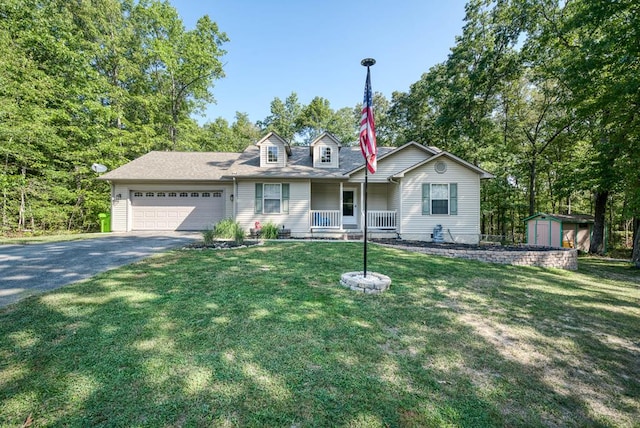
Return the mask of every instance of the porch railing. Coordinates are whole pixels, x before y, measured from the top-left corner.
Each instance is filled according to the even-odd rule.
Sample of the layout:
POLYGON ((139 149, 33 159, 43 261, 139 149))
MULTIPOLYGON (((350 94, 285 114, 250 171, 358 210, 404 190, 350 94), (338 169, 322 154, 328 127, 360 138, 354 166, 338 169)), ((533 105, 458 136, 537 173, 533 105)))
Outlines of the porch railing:
POLYGON ((367 229, 397 229, 397 216, 395 211, 368 210, 367 215, 367 229))
POLYGON ((341 210, 310 210, 310 223, 312 228, 341 228, 341 210))

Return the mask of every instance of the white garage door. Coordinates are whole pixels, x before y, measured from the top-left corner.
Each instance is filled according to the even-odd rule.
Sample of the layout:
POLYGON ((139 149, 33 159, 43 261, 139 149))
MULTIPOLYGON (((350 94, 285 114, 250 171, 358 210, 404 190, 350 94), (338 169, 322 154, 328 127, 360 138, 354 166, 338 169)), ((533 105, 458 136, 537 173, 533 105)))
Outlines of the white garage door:
POLYGON ((132 230, 203 230, 209 228, 224 217, 224 200, 222 191, 132 191, 131 196, 133 223, 132 230))

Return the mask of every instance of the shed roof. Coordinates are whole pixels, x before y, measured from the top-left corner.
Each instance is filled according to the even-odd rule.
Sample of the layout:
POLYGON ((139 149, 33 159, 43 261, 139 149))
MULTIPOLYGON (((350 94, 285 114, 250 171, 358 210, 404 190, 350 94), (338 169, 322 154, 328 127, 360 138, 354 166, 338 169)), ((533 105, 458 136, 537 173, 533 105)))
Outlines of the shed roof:
POLYGON ((562 223, 575 223, 590 224, 594 223, 594 216, 590 215, 582 214, 554 214, 538 213, 524 219, 525 222, 535 218, 542 217, 547 217, 562 223))

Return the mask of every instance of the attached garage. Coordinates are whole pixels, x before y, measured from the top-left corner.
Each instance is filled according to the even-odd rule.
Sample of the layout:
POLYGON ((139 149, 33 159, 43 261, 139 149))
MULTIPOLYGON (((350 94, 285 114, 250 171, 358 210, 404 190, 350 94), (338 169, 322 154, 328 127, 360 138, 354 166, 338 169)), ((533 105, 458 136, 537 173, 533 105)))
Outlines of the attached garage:
POLYGON ((130 195, 132 222, 132 230, 203 230, 208 228, 225 217, 225 199, 223 190, 198 191, 190 190, 150 191, 132 190, 130 195))

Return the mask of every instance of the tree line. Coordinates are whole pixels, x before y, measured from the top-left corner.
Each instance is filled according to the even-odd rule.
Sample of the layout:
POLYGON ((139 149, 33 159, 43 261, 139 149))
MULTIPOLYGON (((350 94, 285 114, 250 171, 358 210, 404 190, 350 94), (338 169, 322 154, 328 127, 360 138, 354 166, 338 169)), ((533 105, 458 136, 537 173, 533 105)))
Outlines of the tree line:
MULTIPOLYGON (((610 244, 633 246, 633 260, 640 260, 640 153, 638 109, 640 102, 640 10, 635 0, 469 0, 464 25, 446 60, 430 68, 405 92, 394 92, 389 100, 379 93, 373 95, 379 145, 398 146, 411 140, 445 149, 494 173, 497 177, 482 184, 482 233, 521 240, 525 218, 536 213, 594 213, 596 221, 591 252, 605 253, 605 232, 610 244)), ((208 15, 199 19, 194 29, 186 30, 175 9, 166 1, 142 0, 65 1, 61 0, 4 0, 0 5, 0 140, 3 234, 19 231, 92 230, 97 227, 96 214, 109 208, 108 185, 96 181, 89 165, 98 161, 113 169, 151 150, 241 151, 272 129, 294 144, 307 144, 324 131, 330 131, 346 144, 356 144, 361 105, 334 110, 327 99, 317 96, 308 104, 300 103, 294 91, 284 99, 274 97, 269 116, 252 124, 246 113, 238 112, 232 124, 220 117, 201 126, 192 118, 214 100, 215 82, 224 76, 223 61, 227 36, 208 15)))

